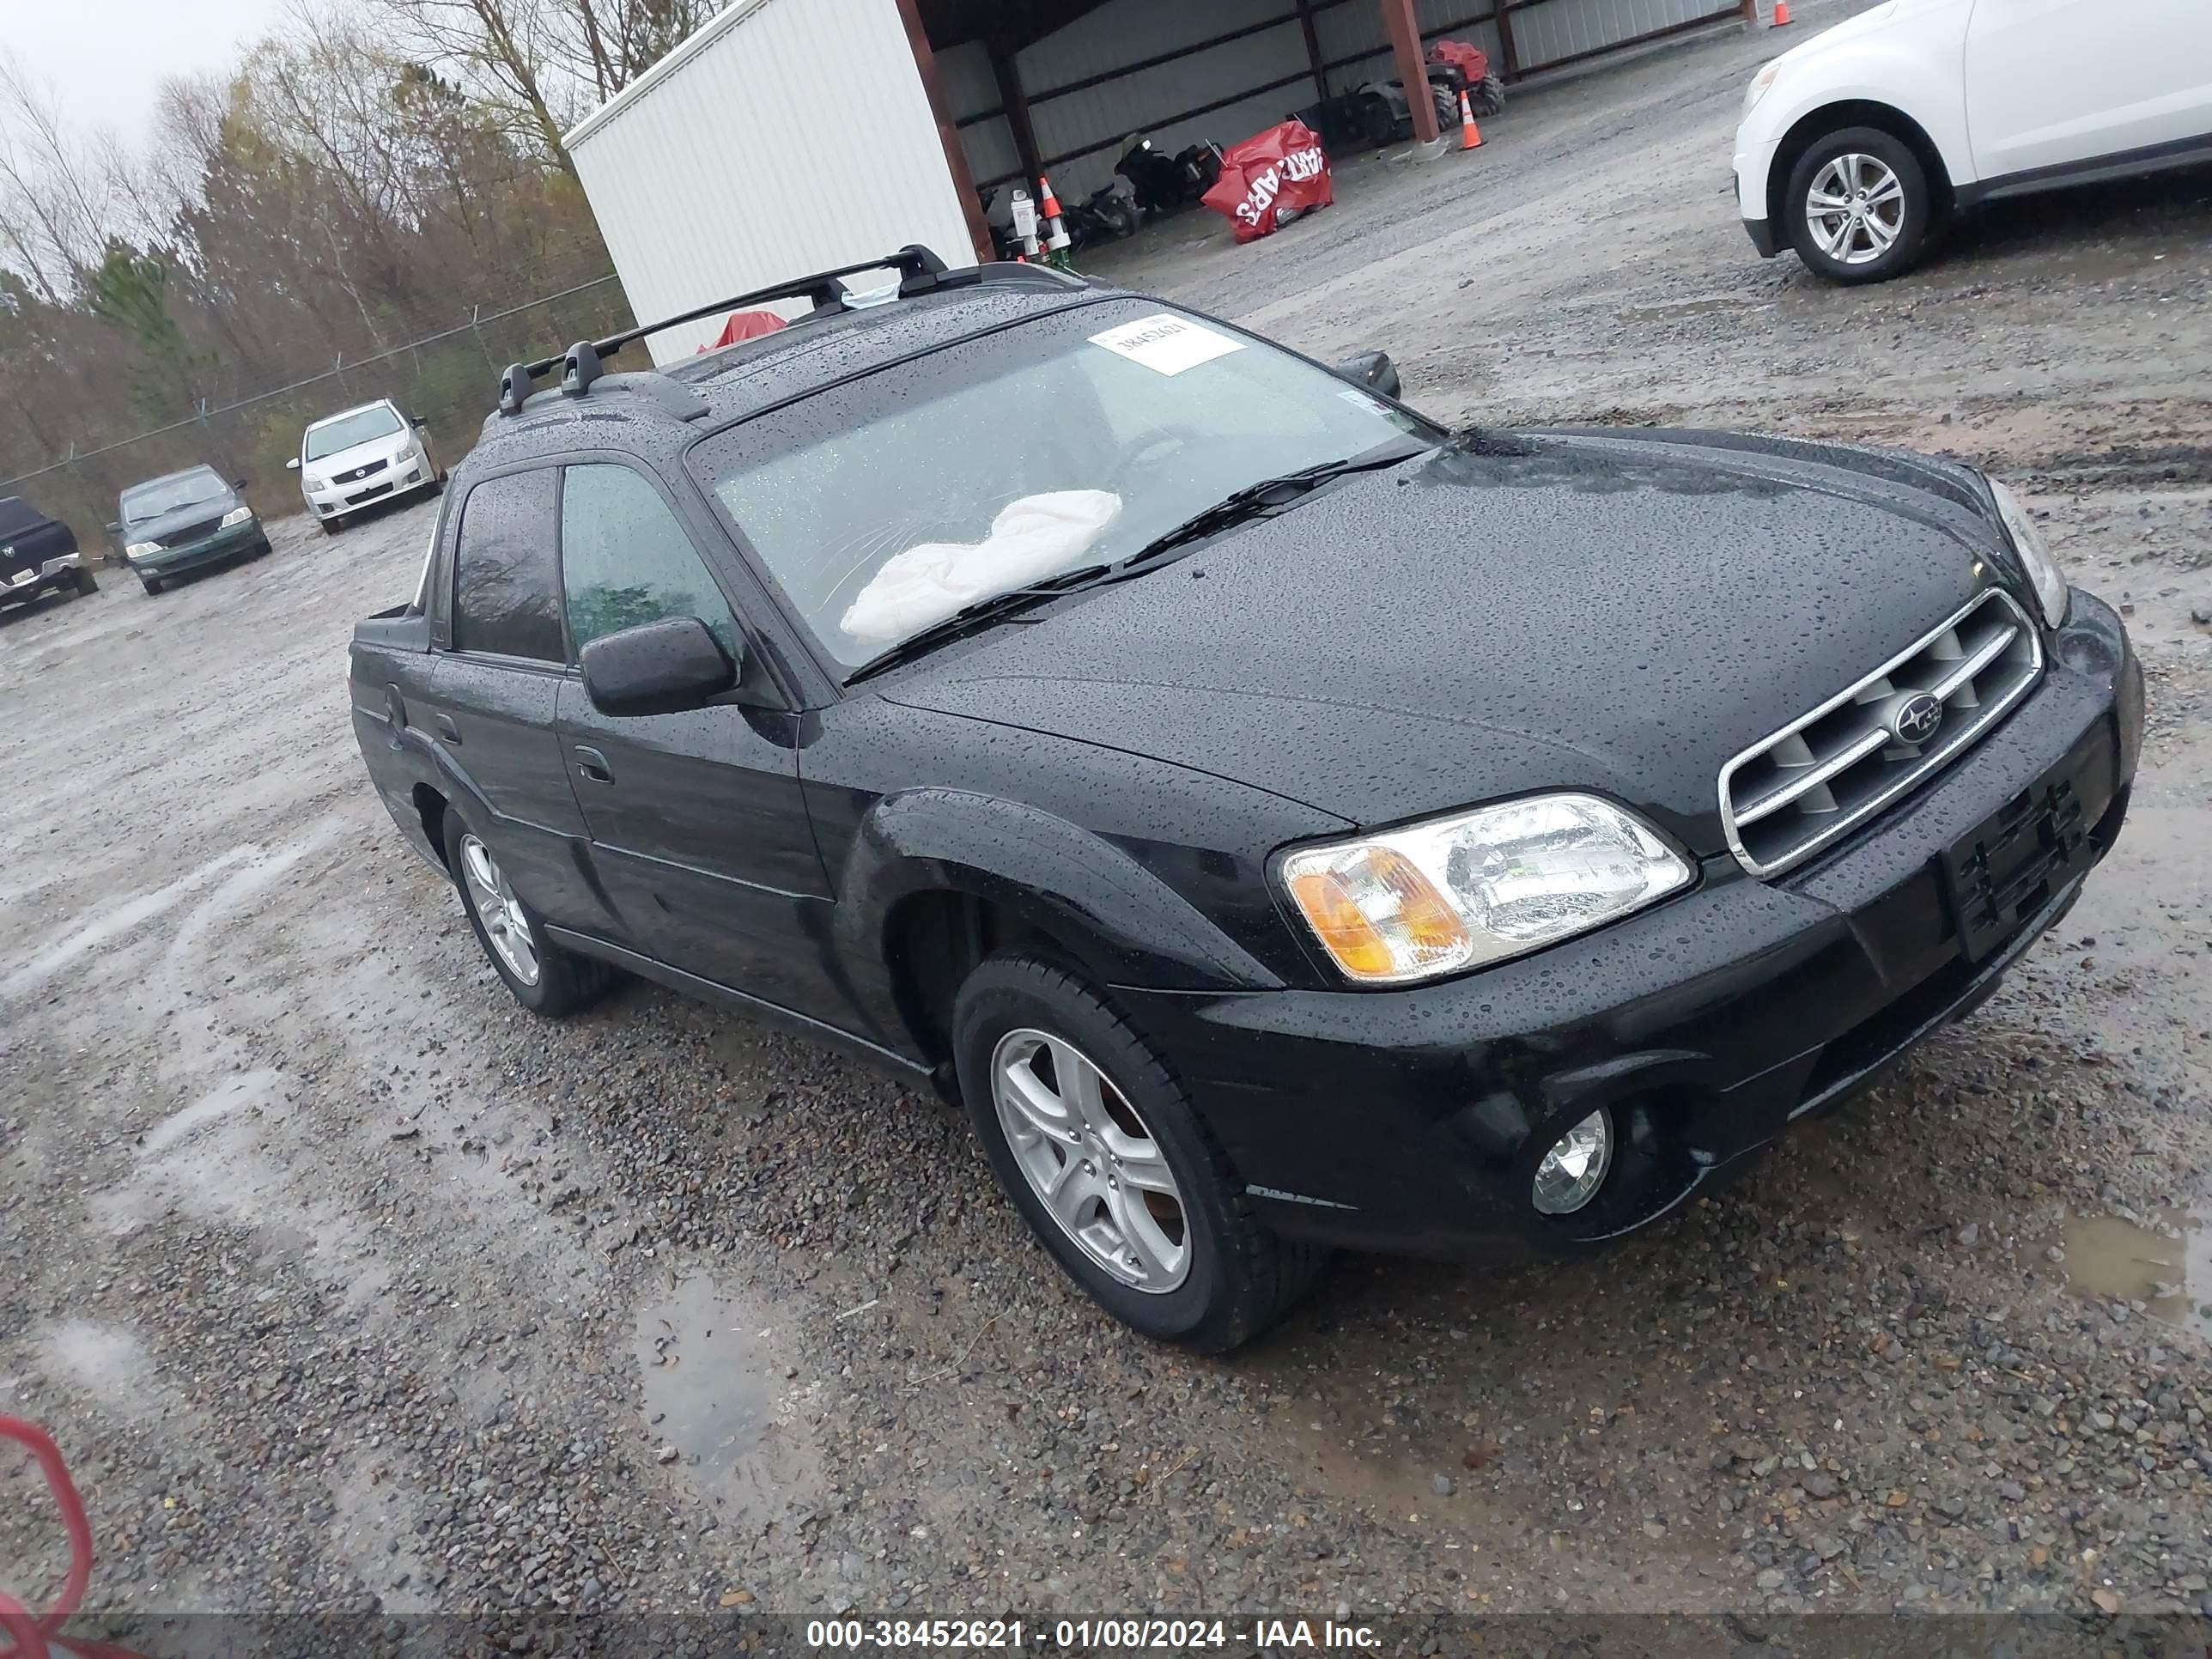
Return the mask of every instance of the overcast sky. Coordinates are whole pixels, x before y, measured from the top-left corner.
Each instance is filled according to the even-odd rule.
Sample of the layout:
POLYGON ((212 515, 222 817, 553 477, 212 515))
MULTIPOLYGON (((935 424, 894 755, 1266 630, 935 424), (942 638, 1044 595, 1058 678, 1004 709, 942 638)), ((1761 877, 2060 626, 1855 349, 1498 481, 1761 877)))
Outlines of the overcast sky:
POLYGON ((159 82, 170 74, 223 67, 277 15, 282 0, 0 0, 0 42, 40 80, 60 94, 70 118, 85 127, 109 126, 135 145, 147 138, 159 82))

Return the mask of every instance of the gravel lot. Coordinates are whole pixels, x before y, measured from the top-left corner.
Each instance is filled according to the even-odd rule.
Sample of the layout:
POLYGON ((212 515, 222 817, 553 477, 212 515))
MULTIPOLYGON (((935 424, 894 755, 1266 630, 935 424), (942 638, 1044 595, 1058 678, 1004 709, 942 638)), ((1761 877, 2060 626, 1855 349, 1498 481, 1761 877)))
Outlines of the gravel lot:
MULTIPOLYGON (((2152 673, 2152 731, 2130 832, 2071 918, 1988 1004, 1845 1115, 1808 1129, 1731 1191, 1593 1265, 1509 1276, 1349 1258, 1279 1335, 1225 1364, 1151 1348, 1095 1315, 1030 1243, 952 1115, 809 1045, 642 986, 560 1026, 515 1009, 478 956, 452 892, 405 851, 367 787, 345 716, 343 647, 352 620, 410 589, 431 509, 405 508, 329 542, 282 526, 274 556, 149 598, 114 574, 97 597, 0 617, 0 1404, 56 1431, 95 1517, 95 1606, 135 1616, 237 1611, 798 1613, 1725 1613, 1745 1644, 1788 1610, 2212 1611, 2212 1235, 2189 1224, 2211 1210, 2212 886, 2212 187, 2203 176, 2018 206, 1972 227, 1937 265, 1889 288, 1844 292, 1753 256, 1723 188, 1740 88, 1771 43, 1735 33, 1514 100, 1475 157, 1343 168, 1338 206, 1248 250, 1190 218, 1101 257, 1097 268, 1248 319, 1323 356, 1380 344, 1398 355, 1413 401, 1452 419, 1723 423, 1938 449, 1991 465, 2028 493, 2078 579, 2126 609, 2152 673)), ((0 1453, 0 1577, 27 1591, 58 1561, 58 1528, 0 1453)))

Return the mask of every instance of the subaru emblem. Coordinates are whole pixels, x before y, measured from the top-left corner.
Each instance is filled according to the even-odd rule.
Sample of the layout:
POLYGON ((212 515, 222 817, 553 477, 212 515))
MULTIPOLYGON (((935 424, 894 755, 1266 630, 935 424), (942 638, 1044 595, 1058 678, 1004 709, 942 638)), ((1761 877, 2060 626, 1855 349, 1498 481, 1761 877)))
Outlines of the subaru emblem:
POLYGON ((1923 744, 1934 737, 1944 720, 1945 706, 1941 699, 1925 691, 1909 695, 1893 707, 1888 721, 1891 732, 1900 742, 1917 746, 1923 744))

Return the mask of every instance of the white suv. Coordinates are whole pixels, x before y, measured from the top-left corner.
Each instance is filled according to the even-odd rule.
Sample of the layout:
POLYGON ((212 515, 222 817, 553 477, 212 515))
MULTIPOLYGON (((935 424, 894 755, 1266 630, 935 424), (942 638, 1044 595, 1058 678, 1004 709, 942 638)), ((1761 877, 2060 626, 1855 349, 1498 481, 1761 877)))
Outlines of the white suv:
POLYGON ((389 399, 382 399, 316 421, 305 429, 300 455, 287 462, 288 467, 300 471, 302 494, 308 509, 328 534, 333 532, 345 515, 368 507, 416 492, 435 492, 445 477, 432 461, 420 422, 409 420, 389 399))
POLYGON ((1954 210, 1999 198, 2212 160, 2212 0, 1887 0, 1765 64, 1747 90, 1734 161, 1741 218, 1762 256, 1790 245, 1816 273, 1841 283, 1879 282, 1910 269, 1954 210))

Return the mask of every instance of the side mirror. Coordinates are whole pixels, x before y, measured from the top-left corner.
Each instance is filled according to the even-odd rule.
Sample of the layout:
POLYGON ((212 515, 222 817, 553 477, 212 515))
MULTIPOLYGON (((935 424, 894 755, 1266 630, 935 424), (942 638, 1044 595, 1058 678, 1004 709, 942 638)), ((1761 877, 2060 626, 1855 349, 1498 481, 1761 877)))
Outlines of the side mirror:
POLYGON ((234 490, 242 492, 249 488, 249 479, 240 477, 231 481, 232 487, 234 490))
POLYGON ((296 471, 300 470, 301 464, 301 459, 295 456, 287 459, 285 465, 288 470, 296 471))
POLYGON ((584 686, 592 704, 599 713, 617 717, 678 713, 702 708, 737 684, 738 665, 702 620, 690 617, 669 618, 629 628, 596 638, 585 646, 580 657, 584 686))
POLYGON ((416 429, 427 429, 428 422, 423 417, 412 417, 410 422, 411 426, 416 429))
POLYGON ((1401 395, 1402 383, 1399 370, 1387 352, 1376 350, 1360 354, 1335 364, 1334 372, 1354 385, 1393 398, 1401 395))

